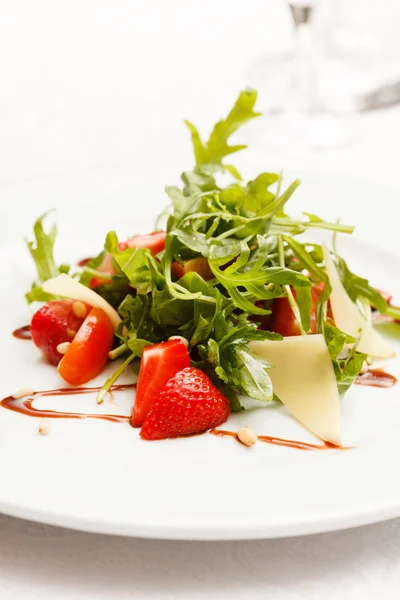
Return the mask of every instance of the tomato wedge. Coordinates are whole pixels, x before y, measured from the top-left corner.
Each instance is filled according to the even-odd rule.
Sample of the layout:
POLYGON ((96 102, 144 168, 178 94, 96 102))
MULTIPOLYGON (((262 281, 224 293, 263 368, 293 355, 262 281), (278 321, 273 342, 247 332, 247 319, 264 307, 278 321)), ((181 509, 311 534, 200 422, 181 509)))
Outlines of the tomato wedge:
MULTIPOLYGON (((268 325, 266 328, 285 336, 297 336, 301 334, 300 328, 298 323, 291 308, 287 297, 273 299, 272 313, 269 317, 268 325)), ((325 284, 322 282, 311 286, 311 296, 310 333, 316 334, 316 306, 325 284)), ((328 302, 327 316, 327 320, 333 323, 333 316, 328 302)), ((291 289, 296 298, 295 290, 291 289)))
POLYGON ((145 347, 143 352, 136 392, 136 396, 131 419, 131 425, 134 427, 140 427, 143 423, 153 403, 157 401, 161 391, 167 382, 179 371, 190 366, 190 359, 188 351, 185 345, 179 340, 173 340, 145 347))
POLYGON ((104 311, 98 308, 93 308, 88 315, 75 336, 58 366, 58 371, 62 378, 71 385, 78 386, 84 384, 98 375, 104 367, 108 359, 108 354, 112 347, 114 338, 114 332, 110 320, 104 311))
POLYGON ((202 277, 205 281, 212 279, 214 276, 209 266, 207 258, 201 257, 196 258, 187 260, 182 262, 174 261, 171 266, 172 273, 179 279, 189 272, 195 272, 202 277))
POLYGON ((152 255, 154 256, 160 252, 165 249, 166 232, 161 231, 159 232, 155 232, 145 235, 141 235, 130 238, 126 243, 127 247, 142 248, 146 248, 150 250, 152 255))
POLYGON ((286 297, 274 299, 273 304, 270 322, 270 329, 275 332, 280 334, 285 337, 288 336, 297 336, 301 334, 300 327, 298 322, 295 317, 291 307, 286 297))

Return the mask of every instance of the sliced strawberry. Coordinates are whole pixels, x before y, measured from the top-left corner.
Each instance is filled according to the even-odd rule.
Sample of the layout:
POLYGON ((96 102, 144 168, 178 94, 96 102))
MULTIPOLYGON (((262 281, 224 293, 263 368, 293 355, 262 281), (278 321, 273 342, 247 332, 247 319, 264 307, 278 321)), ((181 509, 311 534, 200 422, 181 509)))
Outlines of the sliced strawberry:
POLYGON ((136 396, 131 419, 131 425, 134 427, 140 427, 143 423, 152 405, 158 398, 161 391, 169 379, 179 371, 190 365, 190 359, 188 351, 185 345, 179 340, 172 340, 167 342, 145 347, 143 352, 136 392, 136 396))
MULTIPOLYGON (((34 315, 31 322, 31 332, 32 338, 35 344, 42 352, 47 361, 51 364, 57 365, 63 356, 57 351, 57 347, 60 343, 72 341, 83 322, 85 317, 77 317, 73 310, 74 300, 65 299, 52 301, 41 307, 34 315)), ((89 312, 90 307, 86 306, 89 312)))
POLYGON ((153 440, 183 436, 200 433, 220 425, 227 420, 230 413, 230 403, 213 384, 206 374, 194 367, 188 367, 177 373, 165 386, 158 399, 151 408, 140 431, 140 436, 147 440, 153 440))
POLYGON ((172 263, 171 268, 173 274, 179 279, 189 272, 195 272, 199 275, 205 280, 211 280, 214 276, 209 266, 208 260, 203 257, 199 257, 181 262, 176 261, 172 263))
POLYGON ((145 235, 134 236, 126 241, 127 247, 142 248, 148 248, 153 256, 165 249, 166 232, 161 231, 159 232, 155 232, 145 235))

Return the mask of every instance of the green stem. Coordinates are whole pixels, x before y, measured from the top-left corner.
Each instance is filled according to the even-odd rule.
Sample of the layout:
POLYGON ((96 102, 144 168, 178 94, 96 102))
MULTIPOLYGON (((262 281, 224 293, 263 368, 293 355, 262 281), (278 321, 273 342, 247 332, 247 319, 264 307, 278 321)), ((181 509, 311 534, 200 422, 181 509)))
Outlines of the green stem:
POLYGON ((88 273, 99 278, 104 279, 110 279, 111 275, 110 273, 106 273, 100 272, 96 270, 86 266, 83 269, 83 271, 88 273))
POLYGON ((237 233, 243 230, 247 226, 243 225, 241 225, 224 232, 215 238, 217 240, 222 240, 228 238, 237 233))
POLYGON ((120 356, 128 349, 127 344, 123 343, 123 344, 119 346, 113 350, 109 352, 108 356, 112 361, 120 356))
POLYGON ((318 222, 308 222, 298 221, 289 218, 275 217, 272 222, 272 227, 290 228, 293 229, 300 228, 304 229, 311 228, 316 228, 339 232, 349 234, 353 233, 354 229, 354 226, 349 226, 338 223, 332 223, 324 221, 318 222))
POLYGON ((131 354, 116 370, 106 381, 97 395, 96 400, 97 404, 101 404, 109 390, 119 377, 122 375, 126 368, 135 357, 135 354, 131 354))

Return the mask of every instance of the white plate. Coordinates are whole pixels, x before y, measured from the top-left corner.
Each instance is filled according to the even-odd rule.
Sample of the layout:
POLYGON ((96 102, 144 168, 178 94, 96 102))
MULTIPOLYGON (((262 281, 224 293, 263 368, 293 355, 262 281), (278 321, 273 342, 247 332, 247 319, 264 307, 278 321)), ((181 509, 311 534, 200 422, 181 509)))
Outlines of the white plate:
MULTIPOLYGON (((399 387, 382 390, 355 386, 342 401, 345 445, 356 446, 352 451, 306 452, 259 443, 249 450, 230 438, 217 438, 208 434, 190 438, 155 442, 144 442, 129 425, 90 420, 52 420, 49 436, 37 435, 38 420, 0 409, 0 510, 11 515, 89 531, 160 538, 209 540, 263 538, 319 532, 363 524, 400 515, 400 408, 399 387)), ((23 386, 47 390, 62 385, 54 368, 44 363, 31 343, 13 339, 11 330, 28 322, 28 311, 22 296, 33 276, 28 255, 20 243, 7 247, 7 260, 2 260, 0 272, 3 283, 0 301, 1 363, 1 397, 23 386)), ((373 283, 392 292, 400 301, 400 258, 351 238, 342 238, 339 248, 357 272, 367 275, 373 283)), ((256 410, 231 417, 225 428, 235 430, 248 423, 257 433, 315 442, 313 438, 280 407, 261 406, 256 410)), ((72 219, 63 215, 60 239, 62 259, 87 256, 99 244, 107 228, 106 223, 88 224, 84 240, 72 219)), ((97 410, 93 396, 39 401, 44 405, 93 412, 97 410)), ((103 410, 128 413, 133 399, 128 391, 116 396, 118 406, 109 405, 103 410)), ((400 363, 396 360, 387 365, 389 373, 400 376, 400 363)), ((393 325, 385 328, 389 336, 397 329, 400 338, 400 328, 393 325)), ((95 384, 104 381, 104 374, 95 384)))

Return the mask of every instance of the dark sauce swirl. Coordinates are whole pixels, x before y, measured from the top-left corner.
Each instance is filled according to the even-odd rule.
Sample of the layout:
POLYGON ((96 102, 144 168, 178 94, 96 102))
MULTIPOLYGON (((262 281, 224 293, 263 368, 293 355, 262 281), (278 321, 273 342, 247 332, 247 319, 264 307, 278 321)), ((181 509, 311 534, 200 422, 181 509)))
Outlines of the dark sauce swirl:
MULTIPOLYGON (((60 411, 49 409, 41 409, 34 406, 34 400, 43 397, 49 397, 94 393, 100 391, 101 387, 73 387, 69 388, 61 388, 50 390, 36 391, 29 395, 22 398, 16 398, 9 396, 0 401, 0 406, 6 409, 29 416, 39 418, 85 419, 86 418, 107 420, 113 422, 129 422, 131 416, 125 415, 95 413, 79 413, 67 411, 60 411)), ((110 392, 122 391, 135 388, 137 384, 122 384, 120 385, 115 385, 110 388, 110 392)))
MULTIPOLYGON (((322 444, 315 444, 271 436, 261 435, 257 436, 259 441, 273 445, 281 446, 300 450, 311 451, 340 450, 348 450, 352 448, 348 447, 338 446, 329 442, 323 441, 322 444)), ((213 429, 209 432, 213 435, 220 437, 229 436, 227 437, 232 437, 241 443, 237 433, 232 431, 217 429, 213 429)))

